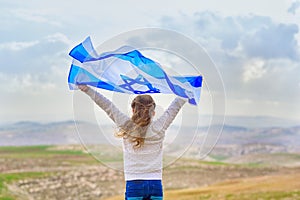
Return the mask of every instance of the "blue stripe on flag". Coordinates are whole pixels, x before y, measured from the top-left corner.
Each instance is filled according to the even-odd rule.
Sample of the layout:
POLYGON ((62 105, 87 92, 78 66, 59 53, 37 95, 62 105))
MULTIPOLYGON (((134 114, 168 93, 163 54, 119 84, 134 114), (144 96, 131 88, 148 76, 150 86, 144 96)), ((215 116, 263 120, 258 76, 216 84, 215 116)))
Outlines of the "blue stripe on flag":
POLYGON ((117 57, 121 59, 126 60, 130 62, 146 73, 158 79, 165 78, 165 74, 163 70, 152 60, 143 56, 139 51, 135 50, 124 54, 115 55, 115 57, 117 57))
POLYGON ((194 87, 202 87, 202 76, 199 76, 195 77, 174 77, 174 78, 183 83, 188 82, 189 82, 190 85, 194 87))
POLYGON ((82 43, 78 45, 74 48, 73 48, 69 54, 71 56, 82 63, 86 60, 85 59, 89 56, 89 54, 84 47, 82 43))
POLYGON ((110 84, 101 80, 97 78, 86 70, 82 68, 72 64, 71 67, 68 79, 68 82, 76 85, 83 84, 90 85, 95 87, 104 89, 123 93, 123 91, 119 89, 115 86, 112 84, 110 84), (78 80, 78 75, 82 76, 79 78, 82 80, 78 80))

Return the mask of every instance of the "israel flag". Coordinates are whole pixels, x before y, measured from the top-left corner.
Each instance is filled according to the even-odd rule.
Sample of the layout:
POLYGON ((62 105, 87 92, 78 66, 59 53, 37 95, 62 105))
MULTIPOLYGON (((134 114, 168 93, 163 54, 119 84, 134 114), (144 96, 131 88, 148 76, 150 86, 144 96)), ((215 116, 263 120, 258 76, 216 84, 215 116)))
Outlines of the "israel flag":
POLYGON ((190 104, 196 105, 199 103, 200 95, 200 91, 202 84, 202 76, 169 76, 162 68, 160 64, 144 56, 137 50, 128 46, 124 46, 112 52, 106 52, 99 55, 93 47, 90 37, 87 38, 87 39, 72 49, 69 54, 73 59, 68 79, 69 88, 73 90, 77 89, 77 84, 84 84, 112 91, 124 93, 135 94, 155 93, 174 94, 187 99, 190 104))

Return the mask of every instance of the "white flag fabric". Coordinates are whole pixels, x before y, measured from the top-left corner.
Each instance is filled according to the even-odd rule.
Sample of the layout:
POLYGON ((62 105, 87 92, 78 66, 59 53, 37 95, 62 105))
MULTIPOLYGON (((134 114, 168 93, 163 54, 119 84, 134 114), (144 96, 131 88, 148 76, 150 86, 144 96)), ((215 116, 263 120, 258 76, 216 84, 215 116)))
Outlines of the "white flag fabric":
POLYGON ((202 76, 169 76, 163 69, 160 64, 144 56, 137 50, 128 46, 124 46, 114 51, 103 53, 99 55, 93 47, 90 37, 72 49, 69 54, 73 59, 68 78, 68 83, 71 90, 77 89, 76 85, 83 84, 89 85, 95 87, 117 92, 133 94, 157 93, 168 94, 174 94, 183 98, 186 98, 190 104, 197 105, 200 99, 200 92, 202 85, 202 76))

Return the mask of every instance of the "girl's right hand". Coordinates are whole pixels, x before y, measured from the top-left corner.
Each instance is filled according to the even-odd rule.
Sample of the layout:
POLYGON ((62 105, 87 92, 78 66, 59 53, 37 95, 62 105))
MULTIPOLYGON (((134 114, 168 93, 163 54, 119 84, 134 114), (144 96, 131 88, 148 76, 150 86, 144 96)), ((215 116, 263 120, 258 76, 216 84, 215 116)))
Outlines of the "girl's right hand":
POLYGON ((86 92, 88 91, 89 87, 86 85, 78 85, 78 87, 81 91, 86 92))

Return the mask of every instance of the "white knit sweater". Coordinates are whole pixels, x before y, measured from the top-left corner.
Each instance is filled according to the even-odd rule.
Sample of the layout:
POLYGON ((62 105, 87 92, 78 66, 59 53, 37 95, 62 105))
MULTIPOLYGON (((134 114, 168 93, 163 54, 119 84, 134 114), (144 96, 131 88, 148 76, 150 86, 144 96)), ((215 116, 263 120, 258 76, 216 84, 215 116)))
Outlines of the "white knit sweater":
MULTIPOLYGON (((139 148, 133 148, 133 145, 130 139, 123 138, 123 146, 124 168, 125 180, 162 180, 162 158, 163 142, 166 130, 170 125, 176 116, 182 106, 185 104, 186 100, 177 97, 157 120, 151 122, 147 131, 145 140, 143 145, 139 148)), ((90 88, 86 93, 94 100, 97 105, 102 108, 118 127, 122 127, 130 118, 130 117, 121 112, 112 102, 99 93, 90 88)))

